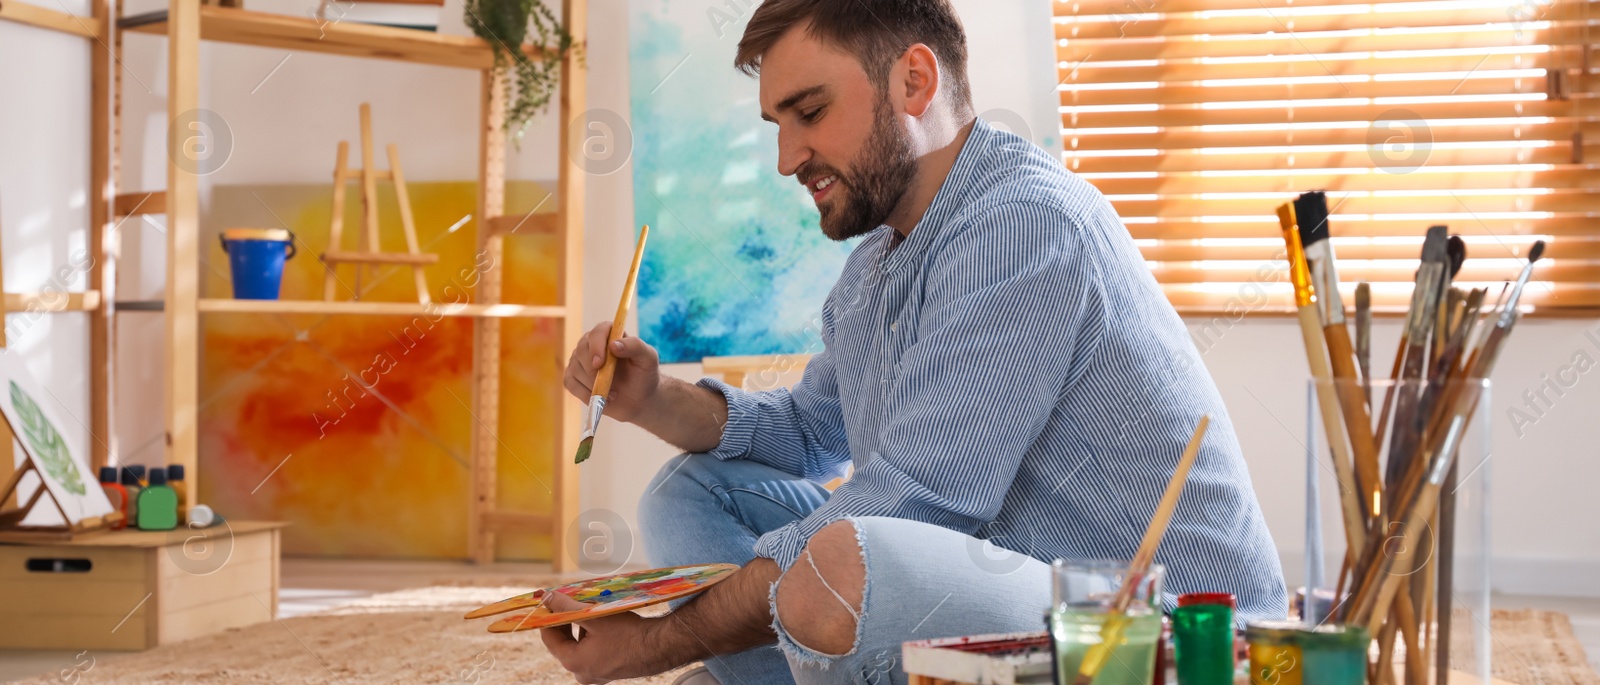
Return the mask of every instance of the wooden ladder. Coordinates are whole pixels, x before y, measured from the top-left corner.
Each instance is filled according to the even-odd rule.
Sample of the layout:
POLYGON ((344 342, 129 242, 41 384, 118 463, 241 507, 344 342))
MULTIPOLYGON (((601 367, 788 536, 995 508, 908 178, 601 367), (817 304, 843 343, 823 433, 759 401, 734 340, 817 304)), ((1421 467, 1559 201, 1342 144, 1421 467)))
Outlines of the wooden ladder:
POLYGON ((387 147, 390 169, 385 172, 374 168, 370 103, 361 103, 360 120, 362 168, 352 169, 347 167, 348 141, 338 143, 335 169, 329 247, 320 257, 326 266, 324 296, 325 301, 332 301, 336 298, 337 266, 342 263, 357 264, 357 276, 353 299, 360 300, 362 279, 368 264, 398 264, 411 265, 419 302, 426 305, 431 301, 423 267, 439 262, 438 254, 421 252, 415 230, 413 215, 396 146, 391 142, 387 147), (385 253, 380 250, 376 183, 379 178, 393 180, 407 251, 403 253, 385 253), (342 236, 346 182, 356 179, 361 181, 363 230, 360 234, 360 249, 356 251, 342 251, 342 236))

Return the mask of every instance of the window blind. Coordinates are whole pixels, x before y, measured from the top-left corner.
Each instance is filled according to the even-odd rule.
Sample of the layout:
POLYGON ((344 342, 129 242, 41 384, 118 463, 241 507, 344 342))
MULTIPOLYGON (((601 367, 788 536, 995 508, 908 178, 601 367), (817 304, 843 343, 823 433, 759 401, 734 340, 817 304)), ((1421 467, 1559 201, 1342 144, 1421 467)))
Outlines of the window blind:
POLYGON ((1183 313, 1292 311, 1275 208, 1303 191, 1327 189, 1331 229, 1343 287, 1370 281, 1375 311, 1404 311, 1425 228, 1442 223, 1468 242, 1468 261, 1456 281, 1464 287, 1491 286, 1515 275, 1534 239, 1549 243, 1523 301, 1537 314, 1591 315, 1600 310, 1600 129, 1595 110, 1600 1, 1476 0, 1334 2, 1321 0, 1056 0, 1054 7, 1065 164, 1097 186, 1111 200, 1172 303, 1183 313))

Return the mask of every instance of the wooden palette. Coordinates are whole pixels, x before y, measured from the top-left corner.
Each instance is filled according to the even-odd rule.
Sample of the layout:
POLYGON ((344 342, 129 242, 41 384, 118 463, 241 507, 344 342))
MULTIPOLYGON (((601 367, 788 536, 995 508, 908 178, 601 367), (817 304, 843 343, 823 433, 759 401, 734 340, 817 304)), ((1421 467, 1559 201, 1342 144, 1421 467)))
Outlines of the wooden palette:
POLYGON ((475 618, 531 608, 528 612, 513 615, 489 625, 488 632, 503 633, 553 627, 629 611, 698 593, 725 579, 740 568, 732 564, 704 564, 662 568, 611 575, 573 583, 548 590, 538 590, 494 603, 467 613, 466 618, 475 618), (579 611, 551 612, 544 604, 549 592, 558 592, 589 605, 579 611))
POLYGON ((464 615, 465 619, 474 619, 525 609, 540 607, 547 595, 547 589, 538 589, 531 592, 518 595, 474 610, 464 615))

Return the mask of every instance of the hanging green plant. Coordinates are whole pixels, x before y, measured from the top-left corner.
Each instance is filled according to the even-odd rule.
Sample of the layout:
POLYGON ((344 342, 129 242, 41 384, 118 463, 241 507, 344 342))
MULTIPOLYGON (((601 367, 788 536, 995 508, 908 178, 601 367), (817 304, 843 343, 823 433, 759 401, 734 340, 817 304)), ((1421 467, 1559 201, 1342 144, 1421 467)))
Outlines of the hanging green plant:
POLYGON ((576 49, 572 35, 566 32, 553 12, 539 0, 465 0, 466 23, 477 36, 490 43, 494 50, 496 76, 503 79, 510 68, 516 77, 507 81, 505 126, 518 146, 529 121, 546 108, 560 83, 560 67, 563 60, 576 49), (527 42, 546 48, 538 57, 530 57, 517 48, 527 42))

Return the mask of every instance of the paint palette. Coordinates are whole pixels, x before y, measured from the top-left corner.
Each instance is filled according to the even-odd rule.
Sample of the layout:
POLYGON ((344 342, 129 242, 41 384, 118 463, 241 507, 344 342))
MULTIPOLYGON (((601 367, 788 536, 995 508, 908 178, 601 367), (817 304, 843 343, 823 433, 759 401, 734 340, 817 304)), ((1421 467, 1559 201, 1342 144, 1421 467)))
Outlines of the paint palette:
POLYGON ((473 610, 465 615, 465 619, 473 619, 505 613, 518 610, 541 607, 547 594, 547 590, 540 589, 519 595, 473 610))
POLYGON ((723 580, 740 568, 735 564, 705 564, 654 569, 606 576, 573 583, 548 590, 538 590, 494 603, 468 613, 465 618, 475 618, 531 608, 529 612, 517 614, 491 624, 488 629, 492 634, 553 627, 629 611, 698 593, 723 580), (590 605, 580 610, 553 613, 544 604, 550 592, 558 592, 590 605))

